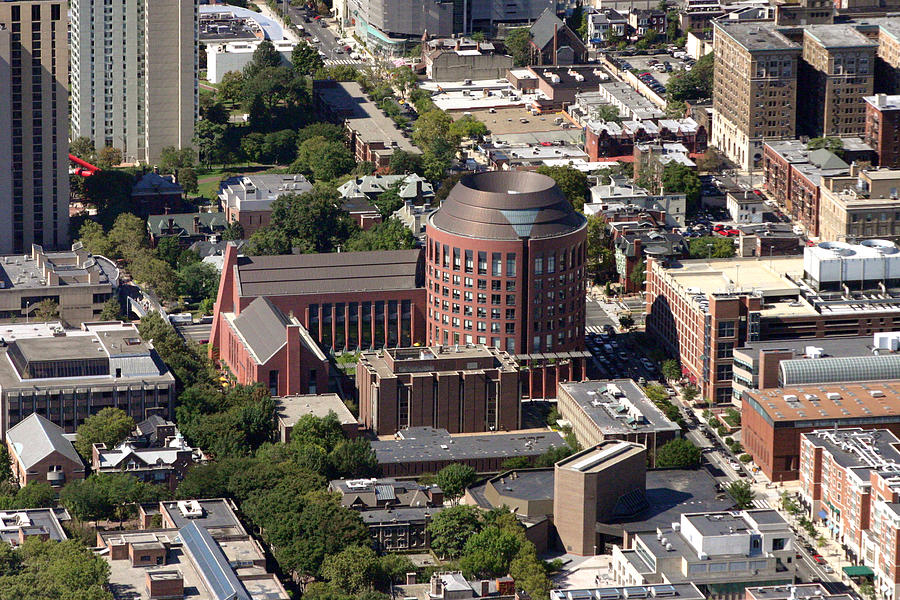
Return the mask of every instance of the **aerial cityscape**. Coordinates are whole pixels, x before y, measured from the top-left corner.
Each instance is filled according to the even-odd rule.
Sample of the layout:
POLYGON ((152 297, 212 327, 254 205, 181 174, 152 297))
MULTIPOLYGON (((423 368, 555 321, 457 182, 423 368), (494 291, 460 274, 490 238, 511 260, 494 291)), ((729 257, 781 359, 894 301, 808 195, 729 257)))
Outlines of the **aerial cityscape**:
POLYGON ((0 600, 900 600, 900 0, 70 0, 0 0, 0 600))

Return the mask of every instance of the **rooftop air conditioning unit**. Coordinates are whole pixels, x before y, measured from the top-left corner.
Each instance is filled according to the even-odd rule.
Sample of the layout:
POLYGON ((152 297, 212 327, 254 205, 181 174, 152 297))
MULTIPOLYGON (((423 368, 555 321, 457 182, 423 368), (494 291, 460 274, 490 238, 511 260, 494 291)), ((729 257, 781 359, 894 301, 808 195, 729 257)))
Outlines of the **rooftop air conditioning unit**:
POLYGON ((188 519, 199 518, 203 517, 203 509, 198 500, 185 500, 177 502, 177 506, 183 517, 188 519))

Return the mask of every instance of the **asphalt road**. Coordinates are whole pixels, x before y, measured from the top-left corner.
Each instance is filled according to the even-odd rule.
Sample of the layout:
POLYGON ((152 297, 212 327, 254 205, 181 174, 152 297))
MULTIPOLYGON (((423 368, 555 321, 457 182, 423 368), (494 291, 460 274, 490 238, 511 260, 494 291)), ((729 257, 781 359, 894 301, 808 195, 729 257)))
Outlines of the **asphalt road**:
POLYGON ((333 26, 327 25, 324 19, 314 19, 312 14, 309 14, 305 8, 288 6, 288 13, 293 23, 304 28, 305 39, 319 50, 325 54, 324 60, 355 62, 350 60, 349 54, 342 52, 335 52, 340 46, 337 33, 333 26), (318 43, 312 42, 313 38, 318 39, 318 43), (310 22, 304 22, 304 17, 308 18, 310 22))

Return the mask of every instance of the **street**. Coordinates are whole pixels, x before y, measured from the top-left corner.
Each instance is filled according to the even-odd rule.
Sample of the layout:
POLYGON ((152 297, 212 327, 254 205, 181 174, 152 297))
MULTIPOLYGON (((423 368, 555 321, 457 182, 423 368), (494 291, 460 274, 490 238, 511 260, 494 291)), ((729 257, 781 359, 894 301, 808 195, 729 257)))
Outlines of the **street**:
POLYGON ((320 51, 327 65, 346 64, 365 64, 364 61, 352 59, 348 53, 343 49, 344 44, 339 39, 337 29, 331 24, 326 22, 325 17, 316 19, 314 14, 305 7, 299 7, 291 6, 289 2, 284 2, 283 6, 287 7, 288 14, 293 24, 304 29, 304 39, 320 51))

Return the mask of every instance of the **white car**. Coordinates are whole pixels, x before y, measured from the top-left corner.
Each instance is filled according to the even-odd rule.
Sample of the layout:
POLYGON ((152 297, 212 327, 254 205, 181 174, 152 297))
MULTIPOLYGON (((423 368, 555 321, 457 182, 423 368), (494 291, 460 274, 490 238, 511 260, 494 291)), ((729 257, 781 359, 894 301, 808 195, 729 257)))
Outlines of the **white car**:
POLYGON ((316 37, 312 37, 311 39, 312 43, 317 44, 321 41, 316 37))

